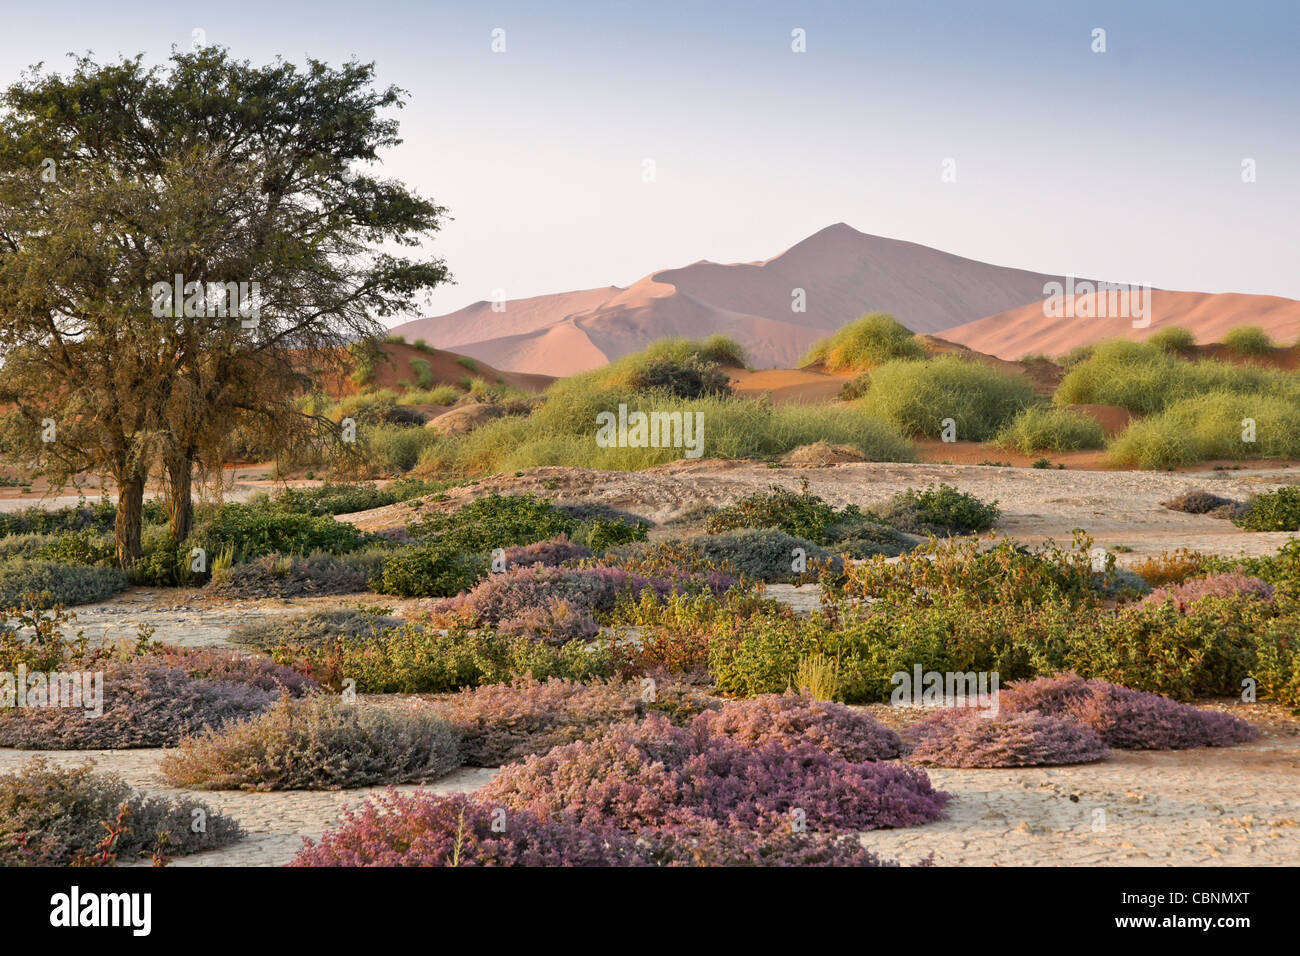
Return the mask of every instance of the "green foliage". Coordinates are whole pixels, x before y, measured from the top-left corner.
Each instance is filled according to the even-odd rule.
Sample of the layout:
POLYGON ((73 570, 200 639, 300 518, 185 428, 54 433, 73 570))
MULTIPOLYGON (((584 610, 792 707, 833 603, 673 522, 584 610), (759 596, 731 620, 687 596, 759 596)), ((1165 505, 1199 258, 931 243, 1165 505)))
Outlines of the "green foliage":
POLYGON ((904 531, 924 532, 931 531, 944 534, 967 534, 990 530, 1001 515, 996 502, 987 503, 975 496, 942 483, 922 490, 909 489, 895 496, 877 512, 884 521, 904 531))
POLYGON ((1190 352, 1196 344, 1196 338, 1194 334, 1186 329, 1178 326, 1166 326, 1148 337, 1146 341, 1167 352, 1180 353, 1190 352))
POLYGON ((1041 451, 1061 452, 1102 448, 1105 444, 1105 434, 1100 424, 1088 415, 1069 409, 1031 406, 1020 413, 997 434, 995 441, 1002 447, 1017 450, 1025 454, 1041 451))
POLYGON ((416 382, 419 387, 423 389, 431 389, 435 384, 435 378, 433 373, 431 364, 426 360, 421 358, 411 358, 410 365, 416 377, 416 382))
POLYGON ((548 501, 531 494, 505 496, 494 493, 477 499, 453 512, 430 512, 408 526, 410 533, 416 537, 435 540, 441 545, 466 552, 483 553, 496 549, 548 540, 562 534, 573 534, 581 522, 548 501))
POLYGON ((126 576, 117 568, 61 564, 50 561, 11 558, 0 563, 0 607, 13 607, 23 603, 36 607, 46 608, 58 605, 72 606, 103 601, 127 587, 126 576), (28 596, 35 598, 29 602, 25 600, 28 596))
POLYGON ((454 385, 448 384, 440 384, 424 390, 407 392, 399 400, 399 404, 407 405, 422 404, 428 404, 449 406, 455 404, 462 396, 462 391, 454 385))
POLYGON ((882 312, 873 312, 843 326, 831 336, 815 343, 801 361, 804 366, 820 362, 831 371, 863 371, 894 360, 914 360, 924 358, 926 353, 912 332, 890 315, 882 312))
POLYGON ((232 549, 238 562, 268 554, 303 555, 318 551, 340 554, 357 549, 364 543, 364 535, 353 526, 326 515, 301 514, 278 509, 269 503, 255 504, 226 503, 201 520, 195 530, 193 540, 206 549, 209 555, 214 555, 226 548, 232 549))
POLYGON ((1257 496, 1251 501, 1244 513, 1234 518, 1234 524, 1251 531, 1300 531, 1300 485, 1290 485, 1257 496))
POLYGON ((894 361, 881 365, 872 372, 868 391, 856 404, 874 417, 889 423, 906 435, 936 438, 941 436, 945 418, 955 421, 957 440, 984 441, 991 438, 1020 412, 1034 403, 1035 397, 1031 383, 1023 377, 1010 375, 979 362, 945 354, 925 361, 894 361))
POLYGON ((1257 356, 1269 354, 1275 347, 1273 342, 1261 327, 1255 326, 1241 326, 1229 330, 1224 337, 1224 345, 1230 351, 1241 356, 1257 356))
POLYGON ((744 497, 711 513, 705 523, 706 530, 713 535, 738 529, 775 528, 793 536, 820 543, 827 539, 829 528, 836 522, 838 515, 835 509, 818 496, 811 494, 805 484, 799 493, 774 485, 766 492, 758 492, 744 497))
POLYGON ((576 640, 558 647, 529 637, 506 636, 483 630, 471 632, 454 629, 446 633, 412 624, 359 637, 339 638, 325 644, 282 644, 273 651, 275 660, 311 674, 319 683, 334 690, 341 690, 343 678, 355 679, 358 693, 447 693, 466 687, 509 682, 529 674, 541 681, 553 677, 577 680, 610 677, 614 672, 614 661, 609 646, 576 640))
POLYGON ((1151 415, 1205 393, 1252 395, 1258 398, 1300 395, 1296 377, 1289 373, 1252 365, 1241 365, 1207 359, 1193 362, 1179 358, 1149 341, 1142 343, 1119 340, 1096 345, 1089 358, 1070 368, 1053 397, 1057 405, 1086 404, 1117 405, 1140 415, 1151 415))
POLYGON ((453 596, 471 588, 488 572, 488 562, 480 556, 462 551, 455 544, 435 542, 398 549, 385 559, 379 572, 370 582, 372 588, 378 592, 406 597, 444 597, 453 596))
POLYGON ((1158 469, 1175 467, 1213 459, 1291 458, 1300 456, 1300 392, 1283 389, 1280 394, 1243 393, 1221 390, 1196 395, 1170 403, 1163 411, 1132 423, 1111 442, 1108 455, 1110 463, 1122 467, 1158 469), (1245 418, 1254 421, 1254 441, 1246 441, 1245 418))

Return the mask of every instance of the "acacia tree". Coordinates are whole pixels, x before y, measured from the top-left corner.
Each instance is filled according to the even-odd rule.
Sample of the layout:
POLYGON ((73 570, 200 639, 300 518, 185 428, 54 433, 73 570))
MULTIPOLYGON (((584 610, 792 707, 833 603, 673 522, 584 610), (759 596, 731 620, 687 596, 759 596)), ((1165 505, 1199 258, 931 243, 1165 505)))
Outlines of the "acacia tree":
POLYGON ((159 464, 167 480, 172 540, 184 541, 192 524, 191 483, 195 461, 216 459, 235 427, 252 426, 284 448, 303 438, 317 425, 294 404, 314 373, 338 368, 346 343, 379 334, 378 318, 399 312, 418 293, 450 278, 443 261, 399 254, 427 240, 441 225, 445 209, 370 171, 381 149, 398 144, 397 122, 384 113, 405 104, 402 90, 374 87, 374 65, 350 62, 336 69, 311 59, 304 69, 282 61, 260 67, 231 59, 223 48, 173 54, 166 66, 145 69, 139 56, 101 65, 81 57, 66 77, 36 67, 0 97, 0 407, 8 407, 6 444, 63 481, 87 468, 107 471, 118 485, 117 560, 126 567, 140 554, 140 509, 150 468, 159 464), (183 295, 160 300, 155 286, 178 284, 183 295))

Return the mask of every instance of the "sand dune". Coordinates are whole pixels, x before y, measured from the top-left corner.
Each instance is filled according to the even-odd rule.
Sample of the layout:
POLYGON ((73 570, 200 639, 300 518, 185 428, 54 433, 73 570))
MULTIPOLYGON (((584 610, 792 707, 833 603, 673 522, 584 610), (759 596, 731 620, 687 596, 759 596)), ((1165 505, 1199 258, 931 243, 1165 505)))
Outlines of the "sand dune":
POLYGON ((745 346, 755 368, 793 366, 814 340, 869 311, 889 311, 918 333, 940 331, 1041 297, 1044 283, 1057 277, 986 264, 908 242, 867 235, 840 222, 818 232, 775 257, 761 262, 725 265, 706 261, 653 273, 626 289, 611 287, 508 301, 501 313, 484 301, 445 316, 412 321, 393 330, 411 339, 422 337, 439 348, 449 348, 511 370, 560 375, 598 366, 670 335, 701 337, 717 333, 733 336, 745 346), (794 311, 795 290, 802 290, 802 311, 794 311))
MULTIPOLYGON (((1291 345, 1300 334, 1300 301, 1272 296, 1227 293, 1223 294, 1154 290, 1151 295, 1151 319, 1149 327, 1135 328, 1132 317, 1066 318, 1045 316, 1041 295, 1037 301, 945 331, 944 338, 1005 359, 1015 359, 1034 352, 1056 357, 1075 347, 1114 338, 1143 340, 1163 328, 1174 325, 1189 329, 1201 343, 1220 341, 1229 329, 1244 325, 1261 325, 1277 343, 1291 345)), ((1096 315, 1097 295, 1076 295, 1072 315, 1096 315)))

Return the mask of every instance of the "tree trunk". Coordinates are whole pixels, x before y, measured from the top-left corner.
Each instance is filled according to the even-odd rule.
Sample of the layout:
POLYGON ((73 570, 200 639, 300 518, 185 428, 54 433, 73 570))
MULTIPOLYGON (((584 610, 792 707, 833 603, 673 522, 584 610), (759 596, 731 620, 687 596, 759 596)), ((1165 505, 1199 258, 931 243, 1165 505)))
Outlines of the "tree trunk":
POLYGON ((132 475, 128 480, 118 482, 118 499, 115 524, 115 538, 117 562, 120 568, 127 569, 142 555, 141 536, 142 510, 145 482, 145 475, 132 475))
POLYGON ((171 541, 178 545, 189 537, 193 522, 192 479, 193 461, 189 454, 179 454, 169 458, 166 464, 169 482, 169 488, 167 504, 169 518, 171 541))

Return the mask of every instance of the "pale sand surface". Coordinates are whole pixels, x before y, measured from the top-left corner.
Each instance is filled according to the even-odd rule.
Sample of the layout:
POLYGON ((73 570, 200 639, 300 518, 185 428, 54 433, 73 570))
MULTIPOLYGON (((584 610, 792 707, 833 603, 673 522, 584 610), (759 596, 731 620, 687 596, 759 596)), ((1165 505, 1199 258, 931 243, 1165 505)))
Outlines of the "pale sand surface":
MULTIPOLYGON (((1004 770, 927 770, 936 787, 954 794, 948 807, 949 819, 919 827, 865 833, 864 844, 886 857, 910 864, 933 854, 938 865, 1300 865, 1300 722, 1287 719, 1276 706, 1235 707, 1233 712, 1257 719, 1264 732, 1259 741, 1234 747, 1173 752, 1114 752, 1106 761, 1075 767, 1004 770)), ((45 752, 53 763, 72 766, 90 758, 100 770, 119 773, 129 784, 152 793, 192 796, 237 818, 249 835, 225 848, 176 859, 172 865, 282 865, 300 849, 303 836, 315 839, 339 818, 345 804, 359 804, 379 787, 339 792, 183 792, 166 786, 158 769, 162 749, 128 751, 45 752)), ((439 793, 470 792, 492 780, 496 770, 464 768, 428 786, 439 793)), ((11 772, 32 756, 24 751, 0 750, 0 772, 11 772)))

